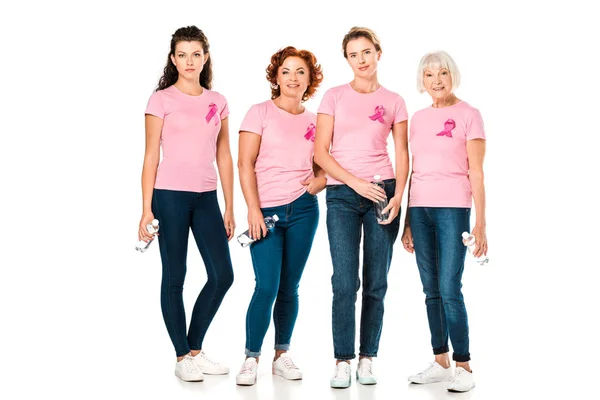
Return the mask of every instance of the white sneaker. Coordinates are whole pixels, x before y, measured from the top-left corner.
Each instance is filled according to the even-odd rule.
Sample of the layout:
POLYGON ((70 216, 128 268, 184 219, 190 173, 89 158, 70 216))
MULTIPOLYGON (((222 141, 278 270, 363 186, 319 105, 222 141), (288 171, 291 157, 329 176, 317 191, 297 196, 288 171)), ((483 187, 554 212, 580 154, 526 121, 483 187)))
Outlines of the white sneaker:
POLYGON ((466 392, 475 387, 475 383, 473 379, 473 374, 461 367, 457 367, 451 382, 447 387, 448 391, 455 392, 466 392))
POLYGON ((297 380, 302 379, 302 373, 300 369, 294 364, 291 358, 287 353, 283 353, 277 360, 273 362, 272 371, 274 375, 282 376, 284 378, 290 380, 297 380))
POLYGON ((202 351, 193 357, 196 364, 202 372, 203 374, 212 375, 223 375, 229 373, 229 368, 218 363, 208 358, 206 354, 202 351))
POLYGON ((236 384, 242 386, 250 386, 256 384, 257 374, 257 370, 258 364, 255 357, 248 357, 244 362, 239 372, 236 377, 236 384))
POLYGON ((184 356, 184 358, 176 363, 175 374, 177 377, 183 381, 190 382, 198 382, 203 381, 204 377, 202 372, 196 364, 193 357, 189 354, 184 356))
POLYGON ((442 382, 450 381, 452 375, 452 371, 450 367, 446 368, 442 367, 439 363, 433 361, 430 366, 423 371, 415 375, 409 376, 408 379, 411 383, 424 384, 442 382))
POLYGON ((348 388, 351 383, 351 368, 349 362, 343 361, 336 365, 335 369, 334 374, 330 381, 330 386, 333 388, 348 388))
POLYGON ((367 358, 363 358, 359 360, 358 367, 356 372, 356 376, 359 383, 365 385, 372 385, 377 383, 377 379, 375 375, 373 375, 372 370, 372 361, 367 358))

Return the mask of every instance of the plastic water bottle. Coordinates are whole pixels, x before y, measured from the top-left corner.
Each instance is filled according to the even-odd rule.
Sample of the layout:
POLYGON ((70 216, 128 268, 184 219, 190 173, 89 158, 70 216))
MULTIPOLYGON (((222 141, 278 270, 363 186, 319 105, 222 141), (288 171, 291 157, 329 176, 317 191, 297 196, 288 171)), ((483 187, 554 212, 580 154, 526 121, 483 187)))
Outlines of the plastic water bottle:
MULTIPOLYGON (((255 241, 257 240, 250 237, 249 230, 247 230, 241 234, 237 237, 237 241, 241 244, 242 247, 246 247, 255 241)), ((275 214, 271 217, 265 217, 264 220, 265 224, 268 229, 271 229, 275 227, 275 223, 279 220, 279 217, 275 214)))
MULTIPOLYGON (((378 222, 382 222, 387 220, 389 216, 389 211, 383 214, 383 211, 388 204, 387 196, 386 200, 380 201, 374 201, 375 212, 376 216, 378 222)), ((380 179, 380 175, 375 175, 373 183, 384 189, 384 182, 380 179)))
MULTIPOLYGON (((153 238, 146 242, 142 240, 139 240, 135 247, 136 250, 142 252, 142 253, 146 251, 154 239, 154 235, 153 238)), ((153 235, 158 232, 159 228, 159 221, 155 218, 152 222, 146 225, 146 228, 149 233, 153 235)))
MULTIPOLYGON (((475 244, 476 240, 474 236, 469 234, 468 232, 463 232, 462 235, 463 242, 468 248, 468 249, 472 256, 475 249, 475 244)), ((480 255, 482 256, 476 257, 474 258, 476 262, 482 265, 489 262, 489 258, 485 255, 480 255)))

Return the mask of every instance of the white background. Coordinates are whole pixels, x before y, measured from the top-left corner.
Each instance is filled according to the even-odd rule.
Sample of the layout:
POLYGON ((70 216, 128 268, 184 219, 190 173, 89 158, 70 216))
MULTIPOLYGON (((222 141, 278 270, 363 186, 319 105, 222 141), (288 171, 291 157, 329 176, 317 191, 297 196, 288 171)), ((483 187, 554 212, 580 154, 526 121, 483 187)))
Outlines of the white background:
MULTIPOLYGON (((125 398, 288 399, 321 398, 348 399, 529 398, 550 394, 597 397, 598 309, 598 195, 599 90, 598 22, 587 1, 420 2, 248 1, 195 1, 14 2, 3 5, 0 17, 1 63, 1 203, 2 223, 0 297, 0 397, 125 398), (432 358, 422 290, 414 257, 405 252, 398 240, 390 274, 383 333, 375 366, 380 384, 334 391, 328 387, 334 363, 331 334, 331 265, 326 234, 324 193, 320 194, 321 220, 300 289, 300 311, 292 343, 292 355, 305 374, 303 382, 288 382, 270 375, 274 331, 268 330, 256 387, 236 388, 235 375, 243 360, 245 314, 255 284, 248 251, 231 242, 235 279, 203 343, 209 355, 232 368, 229 377, 207 377, 204 383, 180 383, 173 374, 175 355, 160 313, 160 257, 155 243, 145 255, 133 251, 141 209, 140 177, 144 150, 144 109, 164 67, 173 31, 192 23, 204 30, 211 44, 216 89, 229 99, 232 152, 237 161, 237 130, 247 108, 271 95, 264 71, 272 53, 289 44, 313 51, 323 66, 325 81, 307 107, 315 112, 325 90, 353 79, 341 52, 342 36, 354 25, 370 26, 381 37, 383 52, 378 75, 382 85, 403 95, 411 115, 431 100, 416 91, 416 67, 423 53, 441 48, 453 55, 464 77, 456 95, 481 110, 486 126, 489 146, 485 162, 490 265, 480 267, 467 261, 463 288, 470 320, 472 365, 478 386, 466 395, 448 395, 442 385, 410 386, 405 377, 424 368, 432 358)), ((184 297, 189 311, 205 280, 204 266, 196 248, 190 247, 184 297)), ((239 233, 246 228, 246 209, 235 172, 235 214, 239 233)))

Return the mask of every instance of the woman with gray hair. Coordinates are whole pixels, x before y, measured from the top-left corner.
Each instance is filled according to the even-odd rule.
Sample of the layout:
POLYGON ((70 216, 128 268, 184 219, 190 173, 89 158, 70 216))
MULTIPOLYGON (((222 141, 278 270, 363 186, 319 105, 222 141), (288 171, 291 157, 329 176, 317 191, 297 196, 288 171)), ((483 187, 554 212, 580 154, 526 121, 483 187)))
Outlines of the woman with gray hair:
POLYGON ((478 110, 457 97, 454 93, 460 82, 460 73, 453 59, 444 51, 426 54, 421 60, 417 72, 417 83, 419 92, 426 92, 432 97, 432 105, 415 113, 411 119, 409 141, 412 154, 412 171, 409 186, 408 210, 401 242, 407 251, 415 254, 423 288, 435 361, 421 373, 408 377, 409 381, 420 384, 449 381, 448 391, 467 392, 475 386, 472 371, 469 365, 469 332, 467 314, 461 289, 466 250, 461 236, 462 232, 470 232, 475 239, 474 257, 487 254, 487 250, 483 164, 486 144, 483 120, 478 110), (453 374, 450 365, 448 340, 452 342, 453 356, 456 366, 453 374), (470 220, 472 201, 475 205, 476 219, 474 229, 470 231, 470 220))

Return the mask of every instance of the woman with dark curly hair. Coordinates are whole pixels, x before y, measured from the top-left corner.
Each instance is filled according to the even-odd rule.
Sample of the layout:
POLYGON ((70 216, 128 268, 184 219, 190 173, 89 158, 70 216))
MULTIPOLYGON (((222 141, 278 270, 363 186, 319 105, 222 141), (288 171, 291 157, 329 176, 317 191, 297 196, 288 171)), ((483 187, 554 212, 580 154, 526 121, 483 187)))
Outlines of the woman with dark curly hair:
POLYGON ((234 233, 233 196, 233 166, 229 142, 227 100, 220 94, 211 90, 212 72, 208 40, 202 31, 193 25, 176 30, 172 37, 167 63, 157 89, 150 97, 145 113, 146 145, 142 176, 143 213, 139 226, 139 240, 149 241, 153 237, 146 229, 146 225, 156 217, 160 222, 160 232, 158 236, 162 265, 161 306, 164 320, 177 356, 175 375, 185 381, 203 381, 203 374, 227 374, 229 369, 209 359, 201 348, 208 328, 233 280, 233 273, 228 244, 234 233), (190 227, 205 265, 208 279, 196 301, 187 333, 185 312, 182 293, 186 269, 187 248, 190 227), (216 159, 227 209, 222 218, 216 194, 217 175, 213 165, 216 159), (159 165, 161 145, 164 157, 159 165))
POLYGON ((249 246, 257 283, 246 316, 246 359, 236 379, 237 385, 253 385, 256 381, 258 362, 264 337, 269 327, 271 311, 274 302, 273 318, 275 327, 275 355, 271 372, 286 379, 302 379, 302 374, 287 353, 298 311, 298 292, 299 282, 310 252, 319 217, 317 195, 326 185, 324 173, 313 161, 313 156, 316 115, 305 108, 302 104, 313 95, 323 79, 321 68, 313 54, 308 51, 287 47, 272 55, 266 76, 271 86, 271 100, 253 105, 247 113, 240 128, 238 167, 242 189, 247 204, 250 237, 257 240, 249 246), (279 218, 274 227, 268 234, 263 217, 275 215, 279 218))

